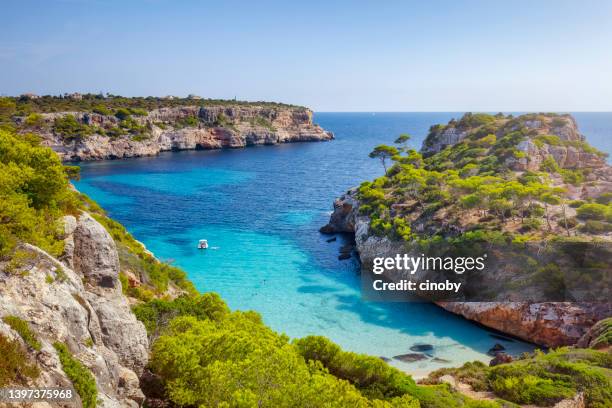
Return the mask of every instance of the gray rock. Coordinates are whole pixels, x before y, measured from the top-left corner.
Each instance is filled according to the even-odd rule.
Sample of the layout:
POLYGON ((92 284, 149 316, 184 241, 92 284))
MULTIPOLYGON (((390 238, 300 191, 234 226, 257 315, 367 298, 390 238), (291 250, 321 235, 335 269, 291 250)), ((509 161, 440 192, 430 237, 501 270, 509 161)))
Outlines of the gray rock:
MULTIPOLYGON (((30 254, 18 273, 6 273, 6 264, 0 263, 0 317, 11 315, 17 316, 27 322, 41 343, 41 351, 32 354, 42 373, 32 386, 50 387, 69 386, 70 382, 64 373, 53 343, 61 342, 66 344, 73 356, 89 368, 96 380, 101 407, 139 407, 144 397, 138 383, 138 377, 148 360, 148 342, 144 326, 133 316, 126 298, 122 295, 118 275, 119 269, 117 253, 112 238, 101 225, 87 214, 82 214, 78 221, 73 217, 65 217, 66 246, 61 262, 44 251, 31 245, 24 244, 22 249, 30 254)), ((10 328, 0 321, 0 332, 19 338, 10 328)))
POLYGON ((394 356, 393 358, 400 361, 409 363, 410 362, 414 362, 423 360, 427 359, 427 356, 421 353, 406 353, 408 354, 403 354, 394 356))

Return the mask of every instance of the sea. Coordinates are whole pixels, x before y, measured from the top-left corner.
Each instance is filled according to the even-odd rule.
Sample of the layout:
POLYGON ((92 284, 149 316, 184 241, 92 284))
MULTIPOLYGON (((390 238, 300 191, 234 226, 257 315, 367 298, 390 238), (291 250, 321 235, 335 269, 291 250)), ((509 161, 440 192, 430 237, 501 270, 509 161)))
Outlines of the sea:
MULTIPOLYGON (((391 144, 400 133, 410 133, 412 147, 419 148, 431 125, 461 117, 462 113, 341 113, 322 112, 314 114, 314 121, 335 134, 335 140, 327 142, 299 143, 220 150, 168 152, 155 157, 81 163, 81 178, 75 186, 96 201, 159 258, 184 269, 199 291, 218 292, 233 310, 256 310, 270 327, 293 338, 314 335, 326 336, 347 350, 390 359, 390 364, 418 378, 435 369, 460 365, 471 360, 490 361, 488 350, 496 343, 502 344, 511 355, 532 351, 536 346, 514 339, 501 339, 495 332, 427 303, 370 302, 361 298, 358 259, 338 260, 339 248, 350 238, 340 235, 332 242, 318 231, 328 221, 334 199, 350 188, 381 175, 383 170, 379 161, 368 158, 368 153, 378 144, 391 144), (398 361, 394 356, 414 352, 409 349, 418 344, 433 345, 425 359, 409 363, 398 361), (210 246, 206 251, 197 249, 198 239, 207 239, 210 246)), ((612 152, 612 113, 574 113, 581 131, 592 145, 606 152, 612 152)))

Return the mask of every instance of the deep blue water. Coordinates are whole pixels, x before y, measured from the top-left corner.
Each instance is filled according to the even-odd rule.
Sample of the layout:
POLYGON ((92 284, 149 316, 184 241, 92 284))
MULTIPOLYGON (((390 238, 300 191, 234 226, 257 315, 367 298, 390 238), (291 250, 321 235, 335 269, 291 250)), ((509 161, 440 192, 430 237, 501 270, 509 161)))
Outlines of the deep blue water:
MULTIPOLYGON (((306 143, 227 150, 168 153, 152 158, 87 163, 82 165, 82 179, 75 186, 95 200, 160 258, 171 261, 186 270, 199 290, 219 292, 233 309, 256 309, 271 327, 292 337, 318 334, 327 336, 348 350, 389 357, 408 352, 413 343, 429 343, 435 346, 434 355, 450 362, 392 363, 418 376, 428 370, 476 359, 487 360, 486 351, 496 342, 486 330, 429 304, 364 302, 360 298, 357 260, 339 261, 337 257, 343 238, 331 243, 317 231, 328 219, 334 198, 347 189, 383 173, 379 162, 366 157, 374 145, 390 142, 403 131, 414 135, 413 145, 418 148, 430 125, 447 121, 458 113, 317 113, 314 120, 336 134, 336 141, 320 143, 306 143), (199 238, 206 238, 214 249, 203 251, 195 248, 199 238)), ((591 143, 610 152, 611 114, 576 114, 582 131, 596 135, 591 143)), ((531 346, 517 341, 504 345, 512 352, 528 351, 531 346)))

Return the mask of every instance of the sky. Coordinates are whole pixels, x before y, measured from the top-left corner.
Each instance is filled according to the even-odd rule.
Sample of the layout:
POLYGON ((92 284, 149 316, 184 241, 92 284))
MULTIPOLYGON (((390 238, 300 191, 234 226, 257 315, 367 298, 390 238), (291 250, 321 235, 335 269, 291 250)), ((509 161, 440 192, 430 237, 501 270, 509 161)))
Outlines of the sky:
POLYGON ((140 0, 120 1, 72 0, 55 1, 3 0, 0 6, 3 18, 0 27, 0 95, 18 95, 22 93, 53 94, 68 92, 106 92, 128 96, 186 95, 191 93, 212 98, 277 101, 308 106, 317 111, 612 111, 612 1, 521 0, 517 1, 330 1, 234 1, 140 0))

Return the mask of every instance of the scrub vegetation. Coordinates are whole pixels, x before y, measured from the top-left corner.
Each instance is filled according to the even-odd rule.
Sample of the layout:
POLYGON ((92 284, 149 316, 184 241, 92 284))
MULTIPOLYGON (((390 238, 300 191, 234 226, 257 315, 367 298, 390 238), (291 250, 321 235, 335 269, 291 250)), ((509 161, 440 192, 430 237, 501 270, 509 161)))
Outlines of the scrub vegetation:
MULTIPOLYGON (((433 146, 444 131, 450 128, 468 133, 463 139, 436 152, 424 156, 412 149, 382 145, 375 148, 369 156, 381 160, 386 175, 361 184, 357 192, 361 202, 360 211, 370 217, 372 230, 377 234, 407 241, 415 241, 425 244, 449 238, 459 239, 450 226, 456 226, 455 231, 463 231, 460 238, 467 239, 481 238, 487 241, 504 242, 538 240, 554 237, 601 234, 612 231, 612 208, 608 195, 582 202, 571 217, 567 207, 571 205, 567 195, 568 185, 582 186, 591 168, 571 169, 561 168, 552 156, 548 156, 537 170, 513 170, 519 162, 529 160, 518 144, 530 140, 536 145, 571 146, 600 157, 606 156, 584 141, 566 142, 555 136, 538 134, 538 130, 527 126, 527 122, 537 120, 544 123, 569 120, 553 114, 541 115, 525 115, 515 118, 502 115, 466 114, 458 121, 452 121, 447 125, 433 125, 424 144, 425 148, 433 146), (417 224, 424 226, 417 234, 413 228, 417 224)), ((408 139, 400 137, 395 143, 402 144, 408 139)))
POLYGON ((564 398, 571 398, 579 392, 584 392, 586 407, 601 408, 612 406, 612 354, 589 349, 560 348, 546 354, 538 352, 508 364, 490 367, 478 362, 465 364, 459 368, 444 368, 431 373, 425 382, 432 384, 438 383, 442 375, 451 375, 462 383, 469 384, 475 391, 491 391, 500 397, 518 404, 530 404, 540 406, 552 406, 564 398))

